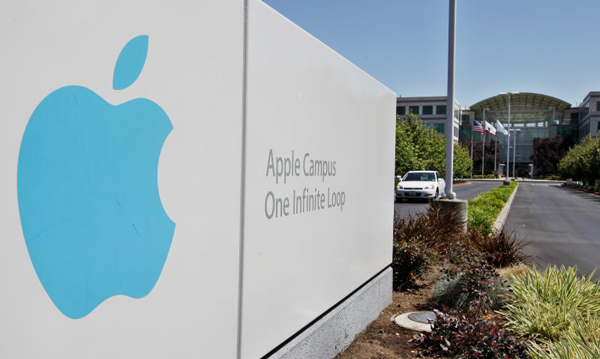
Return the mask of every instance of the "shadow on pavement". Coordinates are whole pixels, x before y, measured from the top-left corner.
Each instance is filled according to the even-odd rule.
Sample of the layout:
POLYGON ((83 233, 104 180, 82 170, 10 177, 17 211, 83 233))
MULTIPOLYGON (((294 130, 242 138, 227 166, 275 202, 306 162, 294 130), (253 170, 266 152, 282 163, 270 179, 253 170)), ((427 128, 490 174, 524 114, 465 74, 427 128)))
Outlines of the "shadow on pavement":
POLYGON ((600 195, 595 195, 592 193, 590 193, 560 186, 558 186, 561 190, 565 191, 572 192, 572 195, 578 196, 578 197, 588 201, 600 203, 600 195))

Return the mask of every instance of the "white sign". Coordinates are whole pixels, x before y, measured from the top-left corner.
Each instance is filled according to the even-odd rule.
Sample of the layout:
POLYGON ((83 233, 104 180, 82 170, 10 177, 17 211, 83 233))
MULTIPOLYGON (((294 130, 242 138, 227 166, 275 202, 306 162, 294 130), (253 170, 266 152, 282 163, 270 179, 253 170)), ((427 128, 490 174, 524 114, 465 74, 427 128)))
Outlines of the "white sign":
POLYGON ((250 358, 260 357, 302 328, 391 263, 393 204, 395 109, 395 95, 372 78, 261 2, 253 1, 249 12, 248 85, 244 252, 244 292, 242 350, 250 358))
POLYGON ((182 1, 163 3, 138 1, 64 1, 5 1, 0 4, 0 119, 2 126, 0 142, 0 213, 2 217, 0 248, 0 358, 190 358, 258 358, 266 355, 391 263, 392 204, 395 94, 259 1, 250 0, 247 11, 240 1, 182 1))

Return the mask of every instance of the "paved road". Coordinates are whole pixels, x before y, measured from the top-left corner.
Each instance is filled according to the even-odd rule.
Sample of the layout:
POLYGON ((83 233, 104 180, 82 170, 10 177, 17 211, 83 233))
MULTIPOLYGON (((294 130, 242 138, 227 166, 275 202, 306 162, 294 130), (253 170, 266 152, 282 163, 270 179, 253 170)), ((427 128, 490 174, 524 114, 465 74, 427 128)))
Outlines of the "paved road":
MULTIPOLYGON (((475 198, 478 194, 489 191, 493 188, 498 187, 503 182, 497 181, 473 181, 468 184, 461 185, 453 187, 458 199, 466 200, 475 198)), ((407 217, 408 215, 420 212, 424 212, 428 206, 428 200, 423 200, 416 202, 418 201, 399 203, 395 203, 395 212, 402 217, 407 217)))
MULTIPOLYGON (((550 184, 534 184, 521 182, 506 223, 508 231, 516 230, 517 238, 531 243, 524 251, 529 254, 535 255, 533 262, 541 268, 545 268, 549 264, 553 264, 570 266, 578 265, 580 275, 587 273, 600 266, 600 197, 550 184)), ((600 277, 597 272, 596 278, 600 277)))

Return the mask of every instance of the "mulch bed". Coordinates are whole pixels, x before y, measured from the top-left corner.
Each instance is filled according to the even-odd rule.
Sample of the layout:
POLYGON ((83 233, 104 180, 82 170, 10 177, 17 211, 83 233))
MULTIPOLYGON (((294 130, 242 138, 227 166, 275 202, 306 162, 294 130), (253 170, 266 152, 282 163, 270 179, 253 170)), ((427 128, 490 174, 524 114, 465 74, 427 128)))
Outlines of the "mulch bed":
POLYGON ((334 359, 371 359, 416 358, 416 347, 408 341, 418 332, 402 328, 395 324, 393 320, 397 315, 409 312, 428 310, 432 310, 433 306, 430 302, 431 281, 418 281, 418 289, 410 292, 393 292, 393 302, 381 312, 380 316, 365 329, 346 350, 337 355, 334 359))

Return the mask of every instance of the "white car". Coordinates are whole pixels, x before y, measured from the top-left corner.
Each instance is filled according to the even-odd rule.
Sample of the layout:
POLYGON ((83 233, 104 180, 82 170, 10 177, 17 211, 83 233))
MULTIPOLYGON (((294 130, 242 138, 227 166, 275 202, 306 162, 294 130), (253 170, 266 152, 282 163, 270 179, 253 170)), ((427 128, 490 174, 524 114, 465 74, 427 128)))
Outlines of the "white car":
POLYGON ((396 201, 401 201, 404 199, 420 199, 439 198, 445 196, 445 181, 437 171, 408 171, 398 184, 396 190, 396 201))

